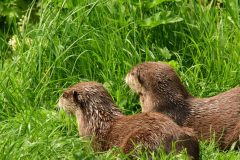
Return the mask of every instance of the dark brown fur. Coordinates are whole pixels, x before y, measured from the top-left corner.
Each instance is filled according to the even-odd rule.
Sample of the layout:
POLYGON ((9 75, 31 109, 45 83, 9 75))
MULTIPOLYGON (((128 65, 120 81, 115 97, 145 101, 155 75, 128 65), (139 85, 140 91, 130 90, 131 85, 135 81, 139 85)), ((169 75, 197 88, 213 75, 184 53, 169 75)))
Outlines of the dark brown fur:
POLYGON ((79 134, 82 136, 87 136, 94 137, 94 148, 99 151, 105 151, 115 146, 121 147, 124 153, 128 153, 134 149, 134 144, 142 146, 142 149, 146 149, 149 151, 155 151, 158 147, 162 147, 168 154, 172 149, 172 143, 176 142, 176 152, 180 151, 186 148, 188 155, 195 159, 199 159, 199 149, 198 142, 190 128, 180 127, 165 115, 158 113, 142 113, 129 116, 125 116, 118 110, 111 97, 101 84, 94 82, 81 82, 65 90, 59 101, 59 106, 69 113, 76 115, 79 129, 79 134))
POLYGON ((125 80, 130 87, 140 95, 140 100, 143 113, 144 112, 150 112, 154 111, 166 114, 176 121, 176 123, 180 125, 193 128, 196 132, 198 137, 202 139, 208 140, 212 137, 213 133, 217 141, 218 139, 221 149, 227 149, 235 141, 239 140, 240 130, 240 87, 237 87, 228 91, 212 97, 206 98, 196 98, 190 95, 184 87, 176 73, 170 65, 162 62, 145 62, 137 65, 128 73, 125 80))

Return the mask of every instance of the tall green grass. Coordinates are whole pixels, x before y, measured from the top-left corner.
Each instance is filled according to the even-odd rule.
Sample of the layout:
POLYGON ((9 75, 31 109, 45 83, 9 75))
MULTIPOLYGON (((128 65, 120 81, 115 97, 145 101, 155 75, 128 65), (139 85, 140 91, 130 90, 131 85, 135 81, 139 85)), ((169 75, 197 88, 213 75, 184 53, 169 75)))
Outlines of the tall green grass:
MULTIPOLYGON (((225 2, 223 9, 216 6, 203 7, 194 1, 166 2, 150 9, 144 8, 144 4, 128 0, 114 1, 94 1, 84 0, 71 4, 67 1, 50 1, 43 2, 40 14, 40 22, 34 25, 26 22, 21 31, 16 30, 15 35, 16 45, 14 49, 1 47, 0 68, 0 143, 1 159, 84 159, 116 159, 114 151, 99 154, 93 152, 88 141, 79 138, 74 118, 67 117, 63 114, 59 114, 54 111, 58 99, 64 88, 80 81, 97 81, 104 84, 122 111, 127 114, 132 114, 140 111, 138 97, 131 92, 124 82, 124 77, 133 65, 145 61, 170 61, 176 69, 190 92, 197 96, 210 96, 234 87, 240 84, 240 29, 238 1, 225 2), (183 18, 181 22, 161 24, 154 27, 141 25, 145 19, 160 11, 164 13, 169 10, 176 16, 183 18)), ((239 153, 234 151, 220 152, 214 143, 209 144, 201 143, 201 158, 206 159, 240 159, 239 153)), ((9 41, 1 37, 1 41, 6 46, 9 41)), ((125 155, 117 155, 124 159, 125 155)))

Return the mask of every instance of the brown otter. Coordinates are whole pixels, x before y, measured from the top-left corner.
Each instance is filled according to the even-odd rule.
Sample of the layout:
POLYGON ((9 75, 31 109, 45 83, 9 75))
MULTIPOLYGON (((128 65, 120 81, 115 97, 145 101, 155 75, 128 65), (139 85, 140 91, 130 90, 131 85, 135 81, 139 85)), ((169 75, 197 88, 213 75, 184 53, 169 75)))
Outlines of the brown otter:
POLYGON ((173 119, 179 125, 192 128, 196 131, 198 138, 208 140, 214 135, 215 139, 218 140, 221 149, 227 149, 231 144, 239 139, 240 133, 240 87, 237 87, 228 91, 212 97, 206 98, 196 98, 190 95, 185 88, 173 68, 165 62, 146 62, 136 65, 127 75, 125 80, 132 90, 136 91, 140 96, 140 101, 142 109, 142 112, 150 112, 152 111, 164 113, 173 119))
POLYGON ((64 109, 67 113, 73 114, 77 117, 78 129, 81 136, 93 137, 93 141, 94 149, 100 151, 105 151, 115 146, 120 147, 124 153, 128 153, 134 149, 134 144, 141 145, 144 150, 150 151, 154 151, 161 146, 168 154, 172 149, 172 143, 175 143, 175 148, 177 152, 186 148, 188 155, 195 159, 199 159, 199 149, 198 142, 192 130, 188 128, 179 126, 168 117, 160 113, 143 113, 127 116, 123 115, 116 106, 111 97, 101 84, 96 82, 83 82, 74 85, 65 90, 59 101, 59 107, 64 109))

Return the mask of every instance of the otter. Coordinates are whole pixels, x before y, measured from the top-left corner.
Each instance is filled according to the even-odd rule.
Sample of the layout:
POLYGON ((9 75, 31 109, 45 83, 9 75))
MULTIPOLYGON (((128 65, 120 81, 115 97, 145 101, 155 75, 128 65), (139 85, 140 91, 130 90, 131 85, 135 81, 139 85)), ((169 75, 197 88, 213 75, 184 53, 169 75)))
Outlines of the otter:
POLYGON ((174 69, 169 64, 162 62, 144 62, 133 67, 127 74, 125 78, 125 81, 131 89, 139 94, 140 98, 140 104, 143 112, 160 112, 167 115, 173 119, 178 125, 186 127, 193 128, 199 140, 209 140, 213 138, 218 141, 220 149, 228 149, 235 141, 239 140, 240 132, 240 87, 237 87, 225 92, 209 98, 197 98, 188 93, 174 69))
POLYGON ((105 151, 115 146, 119 147, 125 153, 129 153, 133 151, 135 145, 140 145, 140 148, 148 152, 155 152, 160 146, 167 153, 173 152, 172 144, 175 143, 175 151, 179 152, 186 148, 188 156, 194 159, 199 159, 199 146, 198 141, 193 132, 192 129, 185 127, 180 127, 168 117, 160 113, 142 113, 127 116, 122 114, 113 101, 110 95, 106 90, 101 83, 95 82, 80 82, 66 89, 59 99, 58 106, 63 109, 68 113, 76 116, 77 120, 79 135, 85 137, 93 137, 93 149, 96 151, 105 151))

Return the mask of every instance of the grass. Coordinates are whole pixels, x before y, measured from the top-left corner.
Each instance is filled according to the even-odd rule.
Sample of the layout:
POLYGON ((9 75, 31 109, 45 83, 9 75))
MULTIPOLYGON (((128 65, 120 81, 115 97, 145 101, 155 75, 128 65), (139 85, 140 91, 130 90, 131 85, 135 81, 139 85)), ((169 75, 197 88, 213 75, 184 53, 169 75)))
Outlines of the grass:
MULTIPOLYGON (((121 154, 115 155, 113 150, 103 153, 94 153, 89 142, 78 136, 75 119, 55 111, 57 100, 65 87, 80 81, 97 81, 103 83, 110 93, 121 110, 126 114, 132 114, 140 111, 138 97, 124 84, 124 77, 133 65, 145 61, 168 61, 175 67, 189 91, 196 96, 202 97, 211 96, 240 85, 240 29, 238 1, 225 2, 224 8, 214 7, 204 7, 192 1, 168 2, 161 4, 154 8, 148 9, 129 0, 113 1, 91 1, 87 0, 79 1, 77 5, 67 5, 71 2, 61 2, 48 0, 42 4, 39 23, 35 24, 26 23, 22 26, 23 30, 16 30, 14 38, 17 45, 7 47, 9 39, 1 36, 0 75, 0 143, 1 159, 116 159, 116 155, 121 159, 127 159, 126 155, 121 154), (141 26, 141 21, 160 11, 164 12, 170 10, 176 15, 182 17, 183 21, 175 23, 163 24, 153 27, 141 26)), ((201 159, 240 159, 240 153, 231 150, 224 152, 219 151, 215 143, 209 143, 201 142, 201 159)), ((173 156, 169 157, 163 156, 167 159, 177 159, 173 156)), ((146 159, 144 153, 139 159, 146 159)))

